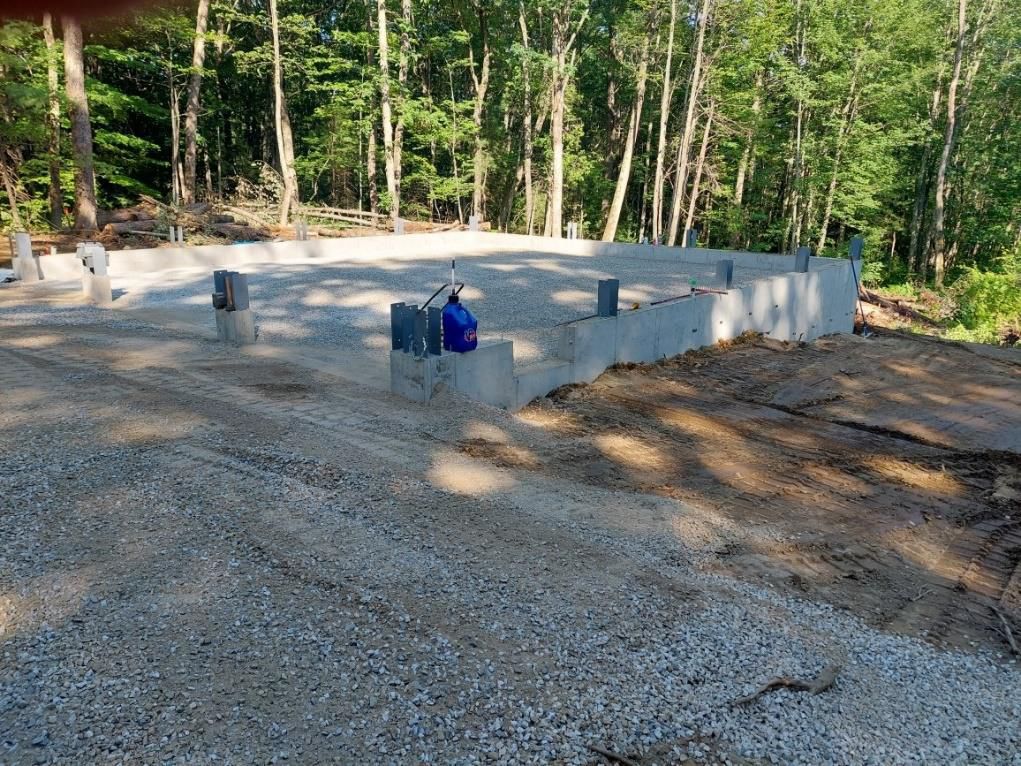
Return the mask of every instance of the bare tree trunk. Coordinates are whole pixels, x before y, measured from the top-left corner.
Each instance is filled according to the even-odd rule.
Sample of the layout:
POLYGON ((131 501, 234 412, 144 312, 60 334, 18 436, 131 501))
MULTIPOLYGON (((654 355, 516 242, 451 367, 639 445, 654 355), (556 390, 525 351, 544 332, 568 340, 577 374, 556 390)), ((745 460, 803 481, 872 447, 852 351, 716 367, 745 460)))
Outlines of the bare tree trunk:
POLYGON ((946 179, 952 150, 957 118, 957 91, 959 84, 967 30, 966 9, 966 0, 958 0, 958 30, 953 70, 949 84, 947 98, 947 116, 943 148, 937 174, 934 210, 934 240, 933 253, 935 285, 939 286, 943 284, 945 268, 945 207, 947 194, 946 179))
POLYGON ((663 88, 660 101, 658 143, 653 191, 652 216, 652 241, 658 243, 662 236, 664 187, 665 175, 664 171, 666 150, 668 120, 673 90, 671 85, 672 67, 672 56, 674 43, 677 9, 677 0, 671 0, 669 34, 666 59, 664 65, 663 88))
POLYGON ((752 117, 753 123, 746 134, 746 141, 738 167, 735 184, 734 199, 734 207, 738 214, 735 228, 731 237, 732 246, 737 247, 741 240, 741 229, 743 225, 743 216, 741 212, 746 184, 750 181, 749 169, 754 170, 755 149, 759 115, 761 111, 761 94, 763 83, 763 73, 761 69, 756 75, 752 108, 752 117))
POLYGON ((455 94, 452 71, 448 68, 448 77, 451 101, 451 121, 452 125, 450 150, 451 154, 452 169, 456 194, 456 201, 458 220, 460 224, 464 224, 464 218, 460 190, 460 182, 457 158, 458 134, 457 114, 455 94))
POLYGON ((685 224, 685 229, 690 230, 693 224, 697 200, 700 192, 700 185, 710 140, 712 123, 715 110, 715 101, 711 101, 706 116, 701 145, 696 163, 695 171, 685 224))
POLYGON ((548 180, 546 184, 546 189, 543 226, 543 237, 553 237, 551 210, 552 200, 551 202, 550 187, 551 185, 548 180))
POLYGON ((685 121, 678 153, 668 239, 670 247, 676 244, 679 224, 681 204, 687 184, 687 175, 690 151, 695 123, 695 109, 703 82, 702 71, 704 42, 711 0, 702 0, 701 8, 698 16, 696 46, 692 67, 691 80, 688 96, 685 121))
POLYGON ((76 19, 64 16, 63 20, 65 81, 70 112, 73 156, 75 163, 75 229, 94 231, 97 227, 96 217, 97 211, 93 158, 92 135, 88 103, 85 88, 82 34, 80 24, 76 19))
MULTIPOLYGON (((799 90, 797 105, 797 113, 795 125, 793 177, 790 189, 789 205, 790 213, 785 230, 784 249, 792 252, 800 245, 801 217, 800 196, 801 188, 805 175, 803 145, 805 118, 805 102, 802 94, 799 90)), ((802 1, 798 0, 796 7, 798 51, 798 70, 804 67, 807 35, 802 10, 802 1)))
POLYGON ((653 126, 652 120, 647 124, 645 149, 644 156, 644 167, 639 220, 639 224, 636 241, 640 242, 644 238, 648 220, 648 215, 649 207, 648 203, 649 171, 651 159, 653 126))
POLYGON ((550 135, 552 146, 552 176, 549 190, 548 213, 545 226, 553 238, 561 238, 563 234, 562 211, 564 187, 563 183, 564 163, 563 150, 564 117, 567 81, 565 44, 567 32, 565 28, 566 20, 562 11, 553 13, 553 50, 554 58, 553 89, 551 103, 551 122, 550 135))
POLYGON ((7 196, 10 210, 12 229, 20 231, 24 228, 22 219, 18 208, 17 199, 17 190, 14 173, 11 167, 16 163, 8 161, 9 151, 6 146, 0 145, 0 172, 7 196))
POLYGON ((614 240, 630 179, 634 148, 640 124, 646 88, 650 42, 648 34, 644 42, 637 78, 636 94, 630 117, 627 135, 625 139, 624 150, 618 175, 615 191, 602 237, 603 241, 611 242, 614 240))
POLYGON ((383 133, 385 170, 388 194, 390 198, 390 213, 395 221, 399 216, 399 195, 398 182, 395 166, 394 134, 391 105, 388 54, 389 56, 385 0, 377 0, 377 21, 380 79, 379 83, 381 118, 383 133))
MULTIPOLYGON (((377 182, 377 143, 376 128, 374 118, 374 102, 370 101, 369 107, 370 111, 366 153, 366 170, 370 212, 376 214, 379 210, 379 196, 377 182)), ((367 0, 368 16, 368 23, 370 35, 376 31, 376 15, 375 10, 372 6, 372 0, 367 0)), ((371 70, 375 65, 375 55, 371 44, 367 47, 366 54, 367 65, 371 70)))
POLYGON ((279 25, 276 0, 269 0, 273 49, 273 87, 275 107, 275 124, 277 139, 277 148, 284 188, 278 224, 282 227, 289 223, 291 205, 297 202, 297 192, 293 167, 293 143, 289 150, 287 145, 290 134, 290 126, 286 111, 283 89, 282 68, 279 37, 279 25))
POLYGON ((469 42, 469 61, 475 96, 473 112, 473 122, 475 134, 474 146, 473 211, 481 222, 483 218, 485 158, 482 131, 482 118, 490 74, 491 54, 486 4, 484 0, 476 5, 480 32, 480 42, 482 50, 481 73, 476 75, 473 50, 469 42))
POLYGON ((169 110, 171 133, 170 162, 171 182, 171 201, 175 206, 181 202, 181 175, 178 171, 179 166, 180 138, 180 124, 179 95, 174 79, 173 63, 172 59, 167 62, 167 71, 169 98, 169 110))
POLYGON ((286 102, 282 95, 280 121, 284 155, 288 177, 288 184, 291 190, 291 208, 296 211, 300 202, 297 182, 293 135, 286 102))
POLYGON ((842 119, 833 158, 833 166, 831 172, 818 239, 817 252, 821 252, 825 248, 829 223, 836 191, 840 162, 856 118, 858 106, 858 95, 856 89, 856 75, 852 78, 851 89, 842 111, 842 119))
MULTIPOLYGON (((618 104, 619 85, 617 78, 617 71, 620 67, 620 47, 615 27, 611 22, 607 30, 608 36, 609 61, 605 64, 608 78, 606 101, 607 124, 605 132, 608 138, 603 154, 604 174, 609 179, 617 168, 621 154, 619 150, 623 131, 618 104)), ((600 207, 600 217, 608 220, 611 201, 604 186, 600 207)))
POLYGON ((533 147, 532 118, 532 104, 529 59, 530 52, 528 31, 523 0, 519 5, 519 25, 522 37, 523 49, 522 69, 524 108, 523 127, 523 174, 525 186, 525 207, 526 233, 532 236, 534 232, 534 197, 532 171, 533 147))
POLYGON ((214 197, 214 193, 211 162, 208 150, 204 149, 203 152, 203 160, 205 175, 206 196, 207 200, 212 200, 214 197))
POLYGON ((579 32, 587 19, 590 10, 587 6, 582 17, 573 33, 569 30, 570 22, 570 4, 563 4, 553 13, 552 26, 552 39, 553 67, 550 132, 552 147, 552 174, 549 191, 549 212, 546 225, 553 238, 563 238, 564 155, 564 122, 566 107, 566 93, 568 85, 568 55, 573 47, 579 32))
POLYGON ((60 228, 63 220, 63 202, 60 173, 61 169, 60 146, 60 104, 56 46, 52 18, 49 13, 44 13, 42 25, 47 54, 48 110, 47 114, 48 144, 50 224, 55 228, 60 228))
POLYGON ((404 111, 403 99, 405 98, 410 59, 411 44, 409 31, 412 24, 412 15, 411 0, 401 0, 402 16, 401 32, 400 37, 401 41, 398 58, 398 71, 397 116, 394 131, 394 162, 395 182, 399 198, 401 194, 402 164, 402 158, 404 127, 404 111))
POLYGON ((205 36, 208 22, 209 0, 199 0, 196 18, 196 24, 184 127, 185 152, 184 161, 184 186, 182 190, 182 199, 185 204, 194 202, 196 194, 198 122, 200 102, 202 75, 205 53, 205 36))
MULTIPOLYGON (((931 179, 930 161, 932 154, 932 144, 930 138, 926 136, 916 181, 915 201, 913 207, 908 256, 909 268, 925 278, 928 253, 924 243, 926 228, 924 224, 931 179)), ((939 73, 929 104, 929 125, 934 126, 938 117, 942 95, 942 72, 939 73)))
POLYGON ((366 170, 370 211, 374 214, 378 213, 379 207, 379 196, 377 182, 377 168, 376 164, 377 142, 374 121, 370 120, 367 140, 366 157, 366 170))

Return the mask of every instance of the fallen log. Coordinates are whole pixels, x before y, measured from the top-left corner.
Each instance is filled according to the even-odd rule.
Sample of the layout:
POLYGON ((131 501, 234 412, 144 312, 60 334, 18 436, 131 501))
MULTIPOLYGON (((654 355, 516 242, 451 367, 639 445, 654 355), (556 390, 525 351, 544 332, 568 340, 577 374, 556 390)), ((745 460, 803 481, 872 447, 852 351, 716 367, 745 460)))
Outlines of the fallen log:
POLYGON ((299 213, 303 215, 311 215, 320 212, 325 212, 334 214, 377 219, 390 219, 387 215, 364 210, 340 208, 336 208, 324 206, 315 207, 309 206, 304 206, 299 209, 299 213))
POLYGON ((303 215, 310 219, 322 219, 333 220, 359 226, 378 228, 388 227, 389 223, 388 220, 372 219, 365 219, 352 216, 335 213, 331 211, 321 211, 303 211, 303 215))
POLYGON ((153 220, 129 220, 122 222, 114 222, 108 223, 103 227, 102 232, 105 235, 116 235, 139 232, 151 232, 155 230, 157 221, 153 220))
POLYGON ((119 209, 117 210, 102 210, 97 212, 97 223, 101 229, 107 225, 113 223, 123 223, 135 220, 135 212, 129 209, 119 209))
POLYGON ((258 228, 236 224, 225 224, 212 225, 211 230, 216 233, 229 239, 236 240, 261 240, 268 239, 270 235, 267 229, 260 227, 258 228))
POLYGON ((233 206, 223 206, 224 210, 256 226, 264 227, 270 224, 269 220, 252 212, 233 206))
POLYGON ((753 701, 764 694, 779 688, 786 688, 796 691, 807 691, 814 695, 827 690, 833 685, 841 668, 837 665, 830 665, 823 669, 817 677, 811 680, 803 680, 787 676, 779 676, 768 681, 752 694, 735 699, 733 705, 743 705, 753 701))
POLYGON ((911 307, 904 305, 901 301, 897 301, 886 298, 868 290, 863 287, 860 290, 860 298, 867 302, 895 312, 895 313, 906 316, 926 324, 933 324, 932 320, 926 317, 911 307))

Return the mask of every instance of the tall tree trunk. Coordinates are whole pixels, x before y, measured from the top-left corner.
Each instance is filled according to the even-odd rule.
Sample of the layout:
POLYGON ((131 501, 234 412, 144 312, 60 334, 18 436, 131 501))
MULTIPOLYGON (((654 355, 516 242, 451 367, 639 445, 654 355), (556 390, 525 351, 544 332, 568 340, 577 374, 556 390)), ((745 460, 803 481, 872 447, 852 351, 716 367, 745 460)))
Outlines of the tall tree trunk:
POLYGON ((817 252, 822 252, 826 244, 828 228, 837 186, 840 163, 842 156, 856 119, 858 107, 857 74, 857 69, 852 77, 851 90, 842 110, 842 118, 833 158, 833 165, 831 171, 822 220, 819 230, 817 252))
MULTIPOLYGON (((806 117, 805 100, 799 87, 794 134, 794 147, 793 176, 790 188, 789 207, 790 212, 785 230, 783 249, 792 252, 800 245, 800 234, 802 226, 800 196, 805 174, 803 145, 806 117)), ((798 70, 804 69, 807 38, 806 26, 802 12, 802 1, 798 0, 796 5, 798 50, 797 54, 798 70)))
POLYGON ((70 113, 73 155, 75 164, 75 229, 90 231, 97 229, 97 209, 93 157, 92 134, 88 103, 85 88, 82 33, 78 19, 64 16, 63 21, 65 82, 70 113))
POLYGON ((44 13, 42 25, 47 54, 48 110, 47 114, 48 146, 50 223, 55 228, 61 228, 63 219, 63 202, 60 173, 61 169, 60 146, 60 110, 59 79, 55 38, 52 17, 49 13, 44 13))
POLYGON ((477 75, 475 70, 474 55, 469 42, 470 69, 475 93, 473 112, 474 144, 473 211, 480 221, 484 218, 484 182, 485 164, 484 145, 482 133, 482 121, 485 99, 489 83, 491 56, 488 23, 486 12, 486 2, 483 0, 476 5, 480 32, 480 43, 482 51, 481 72, 477 75))
POLYGON ((942 286, 945 272, 945 207, 947 195, 947 173, 952 152, 957 118, 957 93, 961 72, 967 30, 966 9, 966 0, 958 0, 958 29, 953 70, 948 88, 947 101, 947 115, 943 146, 936 181, 933 229, 934 243, 933 248, 934 278, 936 286, 942 286))
POLYGON ((553 237, 551 212, 552 200, 550 190, 551 184, 548 179, 545 185, 545 202, 543 224, 543 237, 553 237))
POLYGON ((410 31, 412 24, 412 15, 411 0, 401 0, 402 19, 398 60, 398 89, 396 103, 397 107, 396 111, 397 115, 394 130, 394 164, 395 182, 398 198, 401 194, 402 158, 405 111, 403 101, 406 95, 409 69, 411 48, 410 31))
POLYGON ((925 219, 931 180, 931 173, 930 164, 932 149, 931 144, 927 143, 924 147, 915 182, 915 198, 913 207, 908 254, 908 266, 912 272, 921 275, 924 281, 926 268, 927 254, 924 247, 925 219))
MULTIPOLYGON (((617 72, 620 67, 619 45, 615 27, 611 22, 608 29, 608 41, 609 57, 605 69, 608 78, 606 102, 607 123, 605 129, 607 143, 603 152, 604 174, 607 178, 611 177, 618 165, 621 154, 619 150, 623 132, 618 101, 619 84, 617 78, 617 72)), ((604 186, 600 206, 600 218, 609 219, 609 210, 611 201, 604 186)))
POLYGON ((653 124, 651 120, 647 123, 644 159, 643 182, 642 186, 639 223, 636 241, 641 242, 644 237, 648 221, 648 211, 649 207, 648 203, 649 171, 651 159, 652 147, 653 124))
MULTIPOLYGON (((758 124, 753 124, 746 134, 746 143, 739 164, 735 184, 734 203, 737 208, 742 207, 748 168, 755 150, 755 134, 758 124)), ((761 91, 763 83, 763 74, 760 70, 756 76, 752 107, 753 123, 757 123, 761 108, 761 91)))
POLYGON ((669 246, 676 245, 682 200, 686 189, 690 149, 695 125, 695 109, 704 79, 702 74, 704 42, 711 0, 702 0, 701 6, 697 22, 697 35, 686 110, 686 116, 678 153, 668 239, 669 246))
POLYGON ((456 193, 456 201, 458 220, 460 224, 464 224, 464 218, 460 190, 460 182, 457 158, 458 134, 457 113, 455 91, 453 81, 453 73, 448 68, 448 77, 451 101, 451 122, 452 126, 451 137, 451 147, 450 147, 453 176, 456 193))
POLYGON ((706 116, 701 144, 696 164, 684 230, 690 230, 693 225, 696 206, 700 190, 700 185, 711 135, 711 131, 715 108, 715 100, 710 102, 706 116))
POLYGON ((677 9, 677 0, 671 0, 669 32, 660 104, 658 143, 653 191, 652 216, 652 241, 658 243, 662 237, 664 188, 665 176, 665 162, 668 120, 673 90, 671 83, 672 71, 672 56, 674 43, 677 9))
MULTIPOLYGON (((921 275, 924 281, 926 271, 928 253, 925 244, 925 220, 931 181, 931 171, 930 164, 933 146, 930 137, 926 136, 916 178, 915 191, 908 255, 909 266, 913 272, 921 275)), ((929 127, 935 126, 940 110, 940 103, 943 91, 942 82, 942 71, 937 78, 929 104, 929 127)))
POLYGON ((180 150, 180 125, 179 94, 173 79, 173 72, 172 67, 168 65, 168 73, 170 100, 169 108, 171 128, 171 157, 170 161, 171 179, 171 200, 174 205, 180 204, 182 196, 182 175, 179 170, 180 166, 179 156, 180 150))
POLYGON ((379 87, 381 118, 383 134, 385 171, 392 219, 396 220, 399 216, 399 196, 398 179, 395 166, 394 129, 393 125, 390 89, 388 36, 385 0, 377 0, 377 21, 379 66, 380 74, 379 87))
POLYGON ((293 143, 290 139, 290 124, 287 115, 283 87, 282 67, 279 37, 279 24, 276 0, 268 0, 270 9, 273 50, 273 86, 275 109, 275 124, 277 140, 277 150, 284 187, 278 224, 282 227, 289 223, 291 205, 297 203, 297 191, 293 166, 293 143))
POLYGON ((9 160, 9 149, 0 143, 0 173, 8 199, 12 228, 17 231, 24 230, 23 222, 18 208, 17 187, 13 167, 16 163, 9 160))
POLYGON ((587 19, 590 10, 587 6, 573 34, 570 29, 570 3, 564 3, 553 13, 552 26, 552 43, 553 65, 550 136, 552 145, 552 163, 549 193, 549 213, 546 226, 553 238, 563 238, 564 155, 564 123, 566 107, 566 93, 569 82, 568 56, 582 27, 587 19))
POLYGON ((526 19, 524 1, 519 2, 519 25, 521 33, 523 46, 522 71, 524 108, 523 127, 523 174, 525 186, 525 209, 526 231, 528 235, 534 235, 534 210, 535 206, 532 171, 533 147, 532 118, 532 104, 529 59, 530 54, 528 29, 526 19))
POLYGON ((627 135, 625 139, 624 150, 618 175, 615 191, 602 236, 603 241, 612 242, 615 237, 623 204, 630 179, 634 148, 640 124, 646 88, 650 42, 648 34, 644 42, 637 78, 636 94, 630 117, 627 135))
POLYGON ((366 169, 369 203, 370 212, 374 214, 378 213, 379 205, 379 196, 377 182, 377 173, 376 158, 377 148, 376 133, 374 121, 370 119, 367 141, 366 156, 366 169))
POLYGON ((288 184, 291 190, 291 208, 296 211, 300 202, 299 198, 296 171, 293 134, 286 99, 282 98, 281 104, 280 125, 281 129, 284 155, 288 177, 288 184))
MULTIPOLYGON (((377 181, 377 144, 376 129, 374 117, 375 107, 374 99, 370 99, 369 106, 370 113, 368 121, 368 129, 366 153, 366 171, 370 211, 374 214, 378 213, 379 207, 379 197, 377 181)), ((367 0, 368 16, 368 23, 370 35, 376 31, 376 12, 372 5, 372 0, 367 0)), ((367 66, 370 70, 375 67, 376 62, 373 48, 371 43, 367 48, 366 53, 367 66)))
POLYGON ((564 170, 564 149, 563 145, 564 121, 567 80, 566 65, 567 53, 565 48, 567 32, 565 28, 566 20, 564 12, 554 12, 553 17, 553 52, 554 64, 550 135, 552 147, 552 173, 549 191, 548 213, 545 225, 553 238, 561 238, 563 234, 562 210, 564 186, 563 178, 564 170))
POLYGON ((761 69, 756 75, 752 108, 752 126, 746 131, 745 144, 739 163, 735 182, 734 199, 734 207, 737 213, 735 225, 731 238, 732 247, 737 247, 741 241, 741 231, 744 225, 744 217, 741 213, 746 185, 750 180, 749 170, 754 168, 756 144, 756 137, 761 109, 761 99, 764 75, 761 69))
POLYGON ((182 191, 182 199, 185 204, 194 202, 196 194, 198 123, 203 65, 205 56, 205 38, 207 27, 209 7, 209 0, 199 0, 197 9, 195 34, 193 44, 193 52, 184 125, 185 154, 184 159, 184 187, 182 191))
POLYGON ((209 200, 213 199, 214 195, 212 172, 212 165, 209 153, 207 149, 204 149, 203 154, 203 161, 205 173, 206 196, 209 200))

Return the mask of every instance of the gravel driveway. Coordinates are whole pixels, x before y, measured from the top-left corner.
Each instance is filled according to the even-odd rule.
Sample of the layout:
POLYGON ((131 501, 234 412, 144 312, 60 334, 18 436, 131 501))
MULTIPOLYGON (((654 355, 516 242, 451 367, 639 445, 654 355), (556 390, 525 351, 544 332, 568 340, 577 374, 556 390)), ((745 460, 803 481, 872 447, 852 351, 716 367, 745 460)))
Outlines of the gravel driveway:
POLYGON ((486 438, 527 462, 527 431, 541 426, 452 396, 421 407, 317 372, 251 357, 165 329, 109 320, 109 312, 18 308, 21 292, 0 290, 0 763, 606 763, 591 747, 615 751, 639 763, 1020 764, 1021 676, 1015 663, 988 651, 950 652, 871 629, 850 615, 707 571, 741 531, 710 508, 493 465, 455 449, 463 438, 486 438), (817 695, 779 690, 743 706, 731 703, 777 674, 812 678, 831 663, 841 666, 834 688, 817 695))

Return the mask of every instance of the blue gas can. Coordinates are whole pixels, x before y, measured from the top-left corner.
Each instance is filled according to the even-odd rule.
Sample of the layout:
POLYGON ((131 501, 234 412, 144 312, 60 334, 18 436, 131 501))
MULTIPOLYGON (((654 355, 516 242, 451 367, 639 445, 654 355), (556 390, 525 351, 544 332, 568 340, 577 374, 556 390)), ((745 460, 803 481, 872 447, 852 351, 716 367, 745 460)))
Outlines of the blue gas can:
POLYGON ((475 350, 477 346, 477 319, 460 303, 457 295, 451 295, 448 299, 448 303, 444 308, 442 314, 443 340, 443 348, 448 351, 465 352, 475 350))

